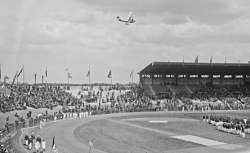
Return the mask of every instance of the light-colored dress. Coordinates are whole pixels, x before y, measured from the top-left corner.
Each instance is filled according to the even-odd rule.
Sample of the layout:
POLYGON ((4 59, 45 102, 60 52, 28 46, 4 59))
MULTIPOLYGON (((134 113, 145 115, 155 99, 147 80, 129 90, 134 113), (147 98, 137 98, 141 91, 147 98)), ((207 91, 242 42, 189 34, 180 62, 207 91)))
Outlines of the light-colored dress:
POLYGON ((38 150, 40 149, 40 143, 37 141, 35 144, 35 149, 38 150))
POLYGON ((42 141, 41 144, 42 149, 45 150, 46 146, 46 142, 44 141, 42 141))

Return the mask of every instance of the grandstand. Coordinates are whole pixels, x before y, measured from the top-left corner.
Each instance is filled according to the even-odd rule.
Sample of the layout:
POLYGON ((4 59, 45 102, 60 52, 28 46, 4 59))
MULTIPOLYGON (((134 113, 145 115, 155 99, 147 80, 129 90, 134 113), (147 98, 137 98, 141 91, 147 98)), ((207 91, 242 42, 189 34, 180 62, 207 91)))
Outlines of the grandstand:
POLYGON ((195 63, 173 62, 152 62, 142 70, 139 73, 140 78, 140 82, 145 92, 145 94, 149 96, 164 97, 163 94, 165 93, 167 98, 170 95, 183 95, 187 96, 194 95, 194 93, 205 94, 217 94, 217 96, 226 93, 228 97, 230 94, 234 94, 238 95, 243 93, 248 95, 248 88, 247 88, 250 84, 250 63, 195 63))

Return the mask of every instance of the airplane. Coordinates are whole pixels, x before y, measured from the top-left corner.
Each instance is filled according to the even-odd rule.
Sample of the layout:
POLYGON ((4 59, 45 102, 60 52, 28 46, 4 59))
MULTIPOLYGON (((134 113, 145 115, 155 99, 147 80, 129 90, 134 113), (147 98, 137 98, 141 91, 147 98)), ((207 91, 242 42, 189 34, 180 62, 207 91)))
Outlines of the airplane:
POLYGON ((129 12, 128 19, 126 20, 121 19, 118 15, 117 17, 118 21, 123 22, 126 24, 124 25, 129 25, 131 23, 135 23, 136 22, 134 18, 134 16, 132 12, 129 12))

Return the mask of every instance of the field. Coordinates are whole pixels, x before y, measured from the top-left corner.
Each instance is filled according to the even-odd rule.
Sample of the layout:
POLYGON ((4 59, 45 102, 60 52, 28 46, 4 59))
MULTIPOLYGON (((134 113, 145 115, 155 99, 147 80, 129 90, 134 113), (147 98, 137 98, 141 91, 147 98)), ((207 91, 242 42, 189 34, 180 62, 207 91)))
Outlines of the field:
POLYGON ((172 138, 168 135, 165 135, 145 130, 131 126, 125 126, 121 124, 108 120, 99 120, 87 124, 80 127, 75 131, 76 138, 82 143, 87 144, 86 138, 95 138, 95 144, 96 148, 110 153, 115 153, 132 152, 136 153, 145 152, 162 152, 166 150, 172 150, 180 148, 186 148, 199 147, 200 145, 194 143, 188 142, 184 142, 184 141, 172 138))
MULTIPOLYGON (((192 113, 186 112, 148 112, 144 113, 126 113, 116 114, 100 115, 88 118, 80 119, 63 120, 47 124, 44 128, 40 129, 36 128, 32 129, 24 129, 23 134, 34 132, 46 139, 48 148, 46 152, 51 152, 51 145, 53 136, 55 136, 56 144, 58 151, 64 153, 78 153, 89 152, 88 140, 93 139, 94 148, 91 152, 98 153, 178 153, 212 153, 245 153, 250 152, 250 136, 248 135, 245 139, 238 136, 217 131, 215 127, 201 121, 203 113, 197 112, 192 113)), ((216 111, 218 112, 211 112, 216 115, 224 115, 235 117, 243 117, 250 116, 250 111, 216 111)), ((22 139, 20 139, 20 144, 22 144, 22 139)), ((24 148, 22 151, 26 151, 24 148)))

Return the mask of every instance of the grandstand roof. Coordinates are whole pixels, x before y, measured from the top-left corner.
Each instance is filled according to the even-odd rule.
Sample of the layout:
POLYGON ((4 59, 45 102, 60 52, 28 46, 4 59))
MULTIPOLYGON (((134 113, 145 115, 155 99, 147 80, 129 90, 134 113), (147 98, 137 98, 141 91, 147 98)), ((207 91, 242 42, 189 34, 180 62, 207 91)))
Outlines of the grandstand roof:
POLYGON ((250 75, 250 64, 246 63, 192 63, 174 62, 152 62, 142 70, 138 73, 141 74, 212 74, 245 74, 250 75))

